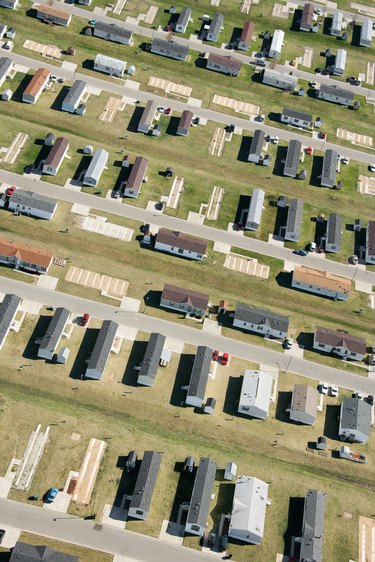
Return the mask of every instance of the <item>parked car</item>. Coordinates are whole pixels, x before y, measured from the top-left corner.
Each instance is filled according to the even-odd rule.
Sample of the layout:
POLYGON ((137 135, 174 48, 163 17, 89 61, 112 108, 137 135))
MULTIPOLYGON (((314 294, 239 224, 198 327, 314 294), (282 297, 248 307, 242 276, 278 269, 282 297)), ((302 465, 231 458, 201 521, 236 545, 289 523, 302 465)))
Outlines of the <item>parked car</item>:
POLYGON ((0 529, 0 544, 1 544, 5 535, 5 531, 6 532, 4 529, 0 529))
POLYGON ((116 199, 119 199, 121 196, 121 191, 116 191, 113 193, 113 197, 116 199))
POLYGON ((293 339, 289 338, 285 338, 283 342, 283 348, 286 349, 291 349, 293 345, 293 339))
POLYGON ((82 326, 86 326, 89 320, 90 316, 88 313, 84 313, 80 321, 80 325, 82 326))
POLYGON ((229 354, 227 353, 223 353, 221 361, 221 363, 223 366, 227 366, 229 361, 229 354))
POLYGON ((261 115, 257 115, 255 118, 255 120, 260 122, 264 122, 265 118, 265 115, 263 114, 259 114, 261 115))
POLYGON ((374 399, 373 395, 368 395, 366 400, 369 405, 372 406, 373 406, 374 400, 374 399))
POLYGON ((166 108, 164 112, 166 115, 170 115, 172 113, 172 109, 173 108, 170 107, 166 108))
POLYGON ((295 254, 301 256, 307 256, 308 254, 309 253, 304 250, 300 249, 295 249, 297 250, 293 250, 293 254, 295 254))
POLYGON ((212 361, 218 361, 219 355, 219 350, 214 350, 213 353, 212 357, 212 361))
POLYGON ((362 393, 358 391, 357 391, 352 394, 353 399, 354 398, 357 398, 361 400, 363 400, 364 397, 362 393))
POLYGON ((317 82, 315 81, 313 81, 309 83, 309 85, 310 87, 315 89, 317 86, 317 82))
POLYGON ((278 144, 279 142, 279 138, 280 137, 276 136, 272 138, 271 139, 272 143, 274 144, 278 144))
POLYGON ((375 172, 375 164, 371 164, 370 166, 369 164, 369 171, 371 172, 375 172))
POLYGON ((341 158, 341 163, 345 165, 349 164, 350 160, 348 159, 350 158, 344 157, 341 158))
POLYGON ((324 132, 319 132, 319 138, 324 139, 326 139, 327 138, 327 134, 324 132))
POLYGON ((324 383, 324 382, 319 385, 319 392, 322 394, 327 395, 328 393, 328 387, 327 383, 324 383))
POLYGON ((338 392, 339 390, 337 385, 331 385, 330 390, 330 394, 332 397, 336 397, 338 396, 338 392))
POLYGON ((266 66, 266 61, 263 59, 257 59, 255 62, 256 65, 264 67, 266 66))
POLYGON ((94 25, 95 26, 97 22, 97 21, 96 19, 92 19, 88 21, 89 26, 90 25, 94 25))
POLYGON ((5 194, 10 196, 10 195, 14 194, 13 193, 16 189, 16 187, 14 186, 10 186, 12 187, 7 188, 5 192, 5 194))
POLYGON ((59 489, 55 487, 53 487, 48 490, 45 497, 45 503, 52 503, 55 499, 59 491, 59 489))
POLYGON ((166 108, 162 106, 161 106, 157 108, 157 111, 160 113, 164 113, 166 110, 166 108))
POLYGON ((150 224, 148 223, 146 223, 140 227, 140 229, 143 234, 147 234, 150 230, 150 224))
POLYGON ((312 155, 313 153, 313 148, 310 146, 308 146, 307 148, 306 146, 305 153, 308 155, 312 155))
POLYGON ((349 264, 356 265, 358 264, 358 256, 356 255, 351 255, 353 256, 349 256, 348 261, 349 264))

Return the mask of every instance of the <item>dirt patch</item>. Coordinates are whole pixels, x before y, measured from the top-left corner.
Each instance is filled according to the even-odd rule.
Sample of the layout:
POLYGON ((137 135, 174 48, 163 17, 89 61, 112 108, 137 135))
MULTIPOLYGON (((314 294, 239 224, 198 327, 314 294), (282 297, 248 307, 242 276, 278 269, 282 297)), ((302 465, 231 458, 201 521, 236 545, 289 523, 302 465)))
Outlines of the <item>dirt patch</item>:
POLYGON ((75 489, 71 499, 77 503, 85 505, 89 505, 96 479, 105 450, 107 446, 107 442, 93 438, 91 438, 81 468, 75 489))
POLYGON ((76 432, 72 432, 71 437, 72 440, 75 441, 79 441, 81 438, 81 434, 80 434, 76 432))
POLYGON ((118 0, 113 10, 113 13, 118 15, 121 14, 122 11, 127 1, 128 0, 118 0))
POLYGON ((244 0, 241 5, 240 8, 241 12, 245 14, 248 14, 250 10, 252 4, 258 4, 259 2, 259 0, 244 0))
POLYGON ((24 48, 29 49, 42 55, 51 58, 56 59, 60 59, 61 55, 61 49, 54 45, 45 44, 41 44, 31 40, 26 40, 23 45, 24 48))
POLYGON ((158 6, 150 6, 147 12, 147 14, 139 14, 138 19, 138 21, 142 20, 147 24, 153 25, 151 24, 153 24, 159 9, 158 6))
POLYGON ((126 295, 129 283, 124 280, 100 274, 76 267, 71 266, 66 275, 64 280, 96 289, 110 296, 121 298, 126 295))

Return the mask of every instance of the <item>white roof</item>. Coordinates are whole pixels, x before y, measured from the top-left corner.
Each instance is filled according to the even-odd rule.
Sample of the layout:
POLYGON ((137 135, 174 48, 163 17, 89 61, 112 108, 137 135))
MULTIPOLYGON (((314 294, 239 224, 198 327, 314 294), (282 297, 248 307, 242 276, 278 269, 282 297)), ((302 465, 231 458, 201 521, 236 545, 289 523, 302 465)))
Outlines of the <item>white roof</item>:
POLYGON ((284 40, 284 36, 285 34, 283 30, 277 29, 276 29, 273 36, 271 45, 270 50, 273 51, 281 52, 282 46, 284 40))
POLYGON ((93 178, 98 181, 108 161, 109 153, 103 149, 98 149, 94 154, 89 165, 87 170, 85 174, 85 177, 93 178))
POLYGON ((234 536, 237 530, 243 530, 253 534, 261 538, 263 537, 268 493, 268 484, 254 477, 244 476, 240 476, 237 481, 235 489, 229 535, 234 536))
POLYGON ((343 49, 338 49, 335 61, 335 67, 338 68, 345 70, 346 61, 347 55, 347 51, 343 49))
POLYGON ((121 71, 125 71, 127 63, 128 62, 124 61, 101 54, 97 54, 95 58, 95 65, 105 66, 111 68, 121 71))
POLYGON ((372 41, 373 23, 374 22, 370 19, 365 19, 363 22, 361 30, 361 40, 365 39, 366 40, 370 42, 372 41))
POLYGON ((252 370, 246 370, 243 378, 239 406, 248 406, 250 409, 249 413, 251 414, 251 408, 253 407, 258 408, 268 414, 270 403, 270 399, 272 390, 273 380, 272 376, 262 371, 252 370))

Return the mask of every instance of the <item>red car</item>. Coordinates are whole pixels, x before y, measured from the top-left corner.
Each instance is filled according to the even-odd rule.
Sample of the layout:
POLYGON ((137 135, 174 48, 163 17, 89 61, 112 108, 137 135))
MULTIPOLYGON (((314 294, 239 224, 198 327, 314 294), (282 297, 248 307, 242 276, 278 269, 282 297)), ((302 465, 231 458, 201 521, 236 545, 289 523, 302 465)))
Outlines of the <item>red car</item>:
POLYGON ((81 317, 80 325, 83 326, 87 325, 87 324, 89 320, 90 316, 88 313, 84 313, 86 314, 83 314, 82 319, 81 317))
POLYGON ((219 356, 219 352, 218 350, 214 350, 213 353, 212 357, 212 361, 218 361, 219 356))
POLYGON ((10 186, 12 187, 7 188, 5 192, 6 195, 12 195, 13 193, 16 189, 16 187, 14 186, 10 186))
POLYGON ((172 113, 172 109, 173 108, 169 107, 165 109, 164 114, 169 115, 172 113))
POLYGON ((313 151, 312 147, 308 146, 305 150, 305 152, 307 155, 311 155, 313 152, 313 151))
POLYGON ((327 134, 325 132, 321 132, 320 131, 319 136, 321 139, 325 139, 327 138, 327 134))
POLYGON ((229 361, 229 354, 227 353, 223 353, 221 363, 223 366, 227 366, 229 361))

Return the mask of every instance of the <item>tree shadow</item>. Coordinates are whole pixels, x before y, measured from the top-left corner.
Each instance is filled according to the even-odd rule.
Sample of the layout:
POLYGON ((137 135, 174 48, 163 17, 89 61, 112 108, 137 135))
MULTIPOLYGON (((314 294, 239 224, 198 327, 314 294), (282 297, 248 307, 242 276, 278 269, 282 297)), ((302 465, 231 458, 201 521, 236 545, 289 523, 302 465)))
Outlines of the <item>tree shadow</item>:
POLYGON ((279 146, 278 144, 276 156, 273 169, 272 172, 273 174, 279 176, 283 176, 285 162, 287 154, 287 147, 279 146))
POLYGON ((237 158, 238 161, 244 162, 248 163, 248 157, 251 145, 252 139, 252 137, 244 136, 243 136, 241 140, 241 144, 239 150, 237 158))
POLYGON ((23 352, 21 357, 28 359, 36 359, 38 351, 39 345, 34 342, 43 337, 46 332, 52 317, 53 316, 41 315, 38 319, 36 324, 23 352))
POLYGON ((285 423, 289 423, 290 421, 289 416, 285 410, 290 406, 292 397, 292 391, 279 391, 278 394, 277 405, 276 403, 275 419, 276 419, 285 423))
POLYGON ((127 363, 125 369, 122 379, 122 384, 135 387, 138 386, 137 383, 139 372, 133 369, 142 362, 147 346, 148 341, 139 341, 135 340, 133 344, 127 363))
POLYGON ((313 158, 311 171, 309 183, 313 186, 318 187, 320 187, 320 180, 322 172, 323 164, 323 156, 318 156, 314 155, 313 158))
POLYGON ((92 59, 85 59, 82 63, 82 67, 85 69, 93 71, 95 70, 94 67, 94 60, 92 59))
POLYGON ((68 93, 70 89, 70 87, 66 86, 62 86, 58 94, 49 108, 55 111, 62 111, 61 109, 63 101, 68 93))
POLYGON ((130 132, 138 132, 138 126, 143 113, 144 108, 142 107, 136 106, 132 115, 130 119, 126 130, 130 132))
POLYGON ((323 435, 328 438, 334 440, 339 440, 338 431, 339 425, 340 407, 339 405, 327 405, 324 426, 323 435))
POLYGON ((176 136, 177 134, 178 127, 180 120, 180 118, 175 116, 171 116, 167 127, 166 132, 167 135, 176 136))
POLYGON ((291 554, 292 542, 292 537, 297 537, 301 536, 304 510, 304 498, 298 497, 290 497, 289 504, 287 524, 286 530, 284 534, 284 555, 288 556, 291 554))
POLYGON ((170 521, 177 523, 180 509, 180 506, 184 503, 190 502, 193 490, 197 468, 196 466, 192 472, 183 471, 183 462, 176 462, 174 466, 174 472, 180 473, 172 506, 169 518, 169 522, 170 521))
POLYGON ((98 329, 87 328, 84 335, 70 372, 69 377, 73 379, 83 379, 86 369, 87 365, 87 361, 93 349, 100 330, 98 329))
POLYGON ((181 407, 185 407, 186 391, 181 388, 182 386, 186 386, 190 383, 190 378, 195 356, 194 354, 187 354, 181 353, 179 363, 177 370, 175 380, 170 399, 170 404, 174 406, 181 407))
POLYGON ((228 382, 225 397, 223 409, 224 413, 233 416, 246 417, 239 414, 238 409, 239 399, 243 380, 243 376, 239 377, 230 376, 228 382))

